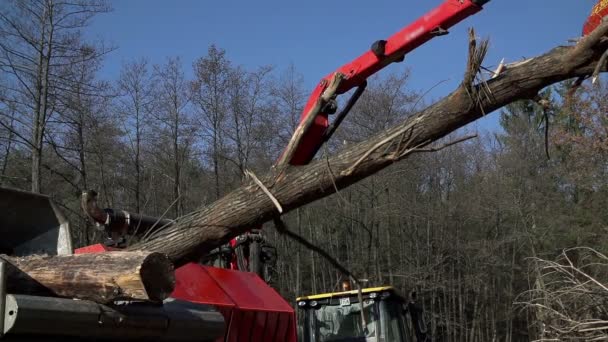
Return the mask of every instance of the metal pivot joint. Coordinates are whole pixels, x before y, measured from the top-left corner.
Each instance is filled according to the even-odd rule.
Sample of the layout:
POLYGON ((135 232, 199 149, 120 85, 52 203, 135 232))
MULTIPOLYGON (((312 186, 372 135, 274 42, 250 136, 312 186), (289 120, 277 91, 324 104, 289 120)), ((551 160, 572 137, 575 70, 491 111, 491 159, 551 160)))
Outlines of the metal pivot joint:
POLYGON ((335 98, 331 98, 324 106, 323 105, 322 112, 330 115, 332 114, 335 114, 337 111, 338 106, 337 102, 335 98))
POLYGON ((386 56, 385 53, 387 40, 377 40, 372 44, 371 49, 372 53, 378 58, 382 58, 386 56))
POLYGON ((439 26, 430 32, 435 36, 443 36, 449 34, 449 31, 445 29, 440 26, 439 26))

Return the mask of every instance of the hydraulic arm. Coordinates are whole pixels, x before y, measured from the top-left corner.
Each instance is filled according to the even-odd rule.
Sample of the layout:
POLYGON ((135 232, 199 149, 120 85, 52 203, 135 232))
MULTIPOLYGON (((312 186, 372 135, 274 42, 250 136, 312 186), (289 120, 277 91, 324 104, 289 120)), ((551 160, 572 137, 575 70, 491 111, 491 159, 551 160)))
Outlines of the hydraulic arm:
MULTIPOLYGON (((330 127, 328 115, 334 114, 336 110, 335 99, 332 99, 333 104, 323 106, 319 112, 314 110, 321 97, 328 88, 337 73, 341 74, 343 78, 333 97, 343 94, 356 87, 361 89, 353 95, 355 102, 365 86, 367 78, 371 76, 393 62, 401 62, 405 55, 435 37, 447 34, 448 29, 468 17, 480 11, 489 0, 446 0, 446 1, 417 20, 385 40, 379 40, 373 43, 370 50, 366 52, 351 62, 344 65, 321 80, 312 93, 301 115, 300 122, 304 122, 310 115, 315 116, 314 121, 297 142, 294 152, 287 155, 283 153, 278 163, 288 163, 292 165, 303 165, 310 162, 324 142, 328 140, 349 109, 344 110, 334 119, 334 124, 330 127)), ((351 102, 347 107, 353 106, 351 102)))

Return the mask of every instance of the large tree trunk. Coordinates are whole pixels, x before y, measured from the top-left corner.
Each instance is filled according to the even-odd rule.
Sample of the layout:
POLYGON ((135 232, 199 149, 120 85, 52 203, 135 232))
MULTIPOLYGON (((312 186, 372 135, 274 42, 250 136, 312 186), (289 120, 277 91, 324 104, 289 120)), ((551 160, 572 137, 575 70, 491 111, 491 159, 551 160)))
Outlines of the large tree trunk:
POLYGON ((166 256, 156 253, 137 251, 139 252, 116 252, 55 256, 10 257, 2 255, 1 258, 7 261, 7 289, 9 293, 86 299, 102 303, 107 303, 117 299, 130 299, 152 301, 161 301, 169 296, 174 289, 175 279, 173 266, 166 256))
MULTIPOLYGON (((452 93, 435 104, 389 129, 379 133, 360 143, 346 148, 335 156, 306 165, 277 170, 262 179, 267 189, 281 205, 283 213, 329 195, 387 167, 461 127, 516 100, 532 98, 544 87, 568 79, 592 74, 602 54, 608 47, 608 23, 604 23, 592 34, 574 46, 556 48, 541 56, 508 66, 498 77, 481 84, 472 84, 481 62, 472 56, 483 57, 478 49, 471 49, 469 66, 463 84, 452 93)), ((134 249, 141 249, 165 253, 178 265, 202 255, 232 238, 279 215, 277 207, 261 186, 251 181, 217 201, 181 219, 174 225, 158 233, 153 238, 130 247, 134 249)))

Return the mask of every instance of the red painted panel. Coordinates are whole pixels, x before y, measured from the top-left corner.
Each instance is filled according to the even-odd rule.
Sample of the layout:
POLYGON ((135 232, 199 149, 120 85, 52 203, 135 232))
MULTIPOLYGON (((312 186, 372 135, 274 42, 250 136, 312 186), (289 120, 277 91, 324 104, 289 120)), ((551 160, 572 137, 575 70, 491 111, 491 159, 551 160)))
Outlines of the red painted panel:
MULTIPOLYGON (((194 263, 190 263, 178 268, 175 272, 176 278, 176 283, 174 291, 171 296, 174 298, 188 301, 196 303, 201 303, 214 305, 223 316, 226 323, 226 331, 224 335, 228 333, 231 326, 231 320, 234 310, 235 304, 231 299, 207 272, 205 268, 200 265, 194 263)), ((223 337, 217 341, 224 341, 223 337)))
POLYGON ((268 312, 268 315, 266 321, 266 325, 263 338, 262 340, 265 341, 275 341, 275 337, 278 325, 278 321, 279 317, 282 314, 272 312, 268 312))
POLYGON ((114 248, 106 246, 102 244, 94 244, 96 245, 92 245, 79 248, 74 250, 74 254, 98 253, 100 253, 110 251, 120 251, 121 249, 114 248))
POLYGON ((287 337, 287 332, 289 327, 290 317, 291 316, 285 315, 279 315, 279 319, 277 321, 277 326, 276 330, 277 330, 275 337, 275 341, 289 341, 287 337))
POLYGON ((238 310, 234 310, 230 324, 229 331, 226 340, 228 342, 238 342, 240 341, 239 337, 240 329, 242 323, 243 317, 243 312, 238 310))
POLYGON ((296 342, 295 314, 293 309, 281 296, 254 273, 242 272, 210 267, 204 267, 207 272, 233 301, 236 305, 230 328, 228 341, 248 341, 251 334, 252 320, 256 322, 255 329, 260 328, 264 330, 261 334, 265 338, 258 341, 296 342), (243 312, 255 312, 256 315, 261 315, 264 311, 273 315, 262 322, 261 318, 250 315, 243 316, 243 312))
POLYGON ((232 316, 234 311, 233 308, 229 307, 215 306, 218 311, 223 315, 226 326, 226 330, 223 336, 217 339, 216 342, 224 342, 226 341, 226 337, 229 331, 231 322, 232 322, 232 316))
POLYGON ((244 342, 253 341, 251 338, 255 320, 257 314, 264 314, 261 312, 250 311, 246 310, 248 311, 243 311, 243 318, 239 328, 239 341, 244 342))
POLYGON ((176 285, 172 297, 197 303, 203 303, 227 307, 235 307, 234 302, 208 273, 206 269, 199 264, 190 263, 178 268, 175 272, 176 278, 176 285))
MULTIPOLYGON (((216 307, 224 316, 227 328, 225 341, 230 342, 252 341, 257 342, 275 341, 286 342, 296 342, 295 314, 293 308, 273 289, 254 273, 242 272, 204 266, 194 263, 190 263, 176 269, 176 285, 171 297, 196 303, 210 304, 216 307)), ((79 248, 74 253, 98 253, 116 249, 109 248, 101 244, 79 248)), ((217 342, 224 341, 223 337, 217 342)))
POLYGON ((287 332, 287 339, 286 337, 285 341, 293 342, 297 342, 297 329, 296 325, 297 323, 295 317, 296 316, 290 316, 290 321, 287 332))
POLYGON ((587 20, 584 26, 583 31, 583 35, 587 35, 597 28, 601 22, 602 18, 608 16, 608 0, 598 0, 598 2, 593 8, 590 15, 587 20))
POLYGON ((250 341, 255 342, 263 342, 268 340, 264 340, 264 335, 265 331, 270 327, 267 326, 268 316, 272 313, 268 312, 257 312, 255 317, 252 323, 253 323, 250 341))
POLYGON ((205 267, 207 272, 233 301, 239 309, 246 310, 254 310, 283 312, 293 314, 294 310, 279 294, 254 273, 235 271, 211 267, 205 267))

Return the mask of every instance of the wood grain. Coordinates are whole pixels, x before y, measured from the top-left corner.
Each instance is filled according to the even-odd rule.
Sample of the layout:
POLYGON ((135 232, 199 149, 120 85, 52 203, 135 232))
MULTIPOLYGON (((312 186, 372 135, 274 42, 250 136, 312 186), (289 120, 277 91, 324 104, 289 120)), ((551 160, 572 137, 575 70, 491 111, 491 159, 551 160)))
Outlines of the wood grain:
POLYGON ((174 289, 175 279, 173 266, 167 257, 160 253, 138 251, 134 252, 112 252, 88 254, 53 256, 10 257, 2 255, 1 258, 7 261, 7 293, 64 297, 91 300, 102 303, 106 303, 119 299, 129 299, 151 301, 161 301, 169 296, 174 289))

